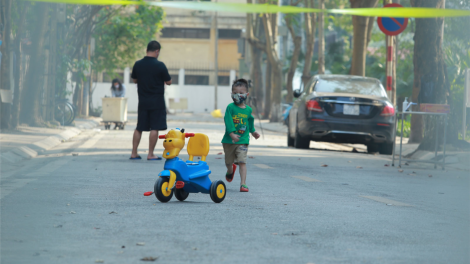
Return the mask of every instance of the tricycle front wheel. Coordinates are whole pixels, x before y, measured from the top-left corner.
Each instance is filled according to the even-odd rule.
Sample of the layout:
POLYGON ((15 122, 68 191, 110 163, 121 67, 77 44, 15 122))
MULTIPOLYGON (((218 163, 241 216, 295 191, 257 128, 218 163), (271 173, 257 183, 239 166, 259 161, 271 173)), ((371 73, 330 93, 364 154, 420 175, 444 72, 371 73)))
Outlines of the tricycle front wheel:
POLYGON ((226 187, 224 182, 220 180, 216 181, 213 181, 210 188, 210 194, 211 198, 215 203, 219 203, 223 201, 225 199, 226 193, 226 187))
POLYGON ((154 192, 156 197, 159 201, 164 203, 170 201, 173 195, 173 192, 170 188, 169 183, 169 178, 165 177, 159 177, 154 186, 154 192))

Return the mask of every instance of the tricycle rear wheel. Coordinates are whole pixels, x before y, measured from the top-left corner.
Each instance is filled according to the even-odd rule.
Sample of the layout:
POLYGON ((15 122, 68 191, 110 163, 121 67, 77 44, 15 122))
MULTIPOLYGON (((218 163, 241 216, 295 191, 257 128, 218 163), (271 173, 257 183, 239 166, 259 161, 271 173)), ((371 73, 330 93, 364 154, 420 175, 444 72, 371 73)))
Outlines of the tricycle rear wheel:
POLYGON ((176 198, 180 201, 184 201, 189 195, 190 194, 182 189, 175 189, 174 193, 176 198))
POLYGON ((210 187, 210 196, 212 200, 216 203, 220 203, 221 202, 225 199, 226 193, 226 187, 224 182, 220 180, 216 181, 213 181, 210 187))
POLYGON ((165 177, 159 177, 154 186, 154 192, 157 199, 161 202, 165 203, 171 200, 172 196, 173 196, 173 192, 168 185, 169 183, 169 178, 165 177))

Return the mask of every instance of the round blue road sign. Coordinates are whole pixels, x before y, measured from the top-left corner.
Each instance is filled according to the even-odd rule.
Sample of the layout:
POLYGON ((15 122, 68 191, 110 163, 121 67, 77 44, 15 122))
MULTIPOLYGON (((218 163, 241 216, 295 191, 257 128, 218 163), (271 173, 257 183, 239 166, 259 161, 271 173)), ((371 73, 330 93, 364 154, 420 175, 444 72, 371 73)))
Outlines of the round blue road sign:
MULTIPOLYGON (((405 30, 407 26, 408 22, 408 18, 382 17, 378 17, 377 20, 378 25, 381 31, 390 36, 394 36, 399 34, 405 30)), ((404 7, 399 4, 395 3, 391 3, 393 4, 388 4, 384 6, 384 8, 393 7, 404 7)))

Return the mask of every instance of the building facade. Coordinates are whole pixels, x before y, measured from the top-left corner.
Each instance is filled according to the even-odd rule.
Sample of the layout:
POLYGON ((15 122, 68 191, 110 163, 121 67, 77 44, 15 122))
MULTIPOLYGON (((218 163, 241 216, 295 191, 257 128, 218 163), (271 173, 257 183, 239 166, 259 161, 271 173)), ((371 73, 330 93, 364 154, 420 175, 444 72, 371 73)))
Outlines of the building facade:
MULTIPOLYGON (((215 85, 215 41, 214 12, 209 12, 166 8, 166 20, 164 23, 164 27, 158 39, 162 46, 161 54, 159 59, 166 64, 172 76, 173 83, 181 85, 178 81, 182 79, 179 75, 180 69, 184 69, 184 85, 215 85)), ((238 73, 240 55, 237 44, 246 25, 246 14, 242 13, 238 13, 218 12, 217 17, 218 39, 218 85, 229 85, 230 77, 230 70, 234 70, 238 73)), ((242 4, 246 1, 238 1, 242 4)))

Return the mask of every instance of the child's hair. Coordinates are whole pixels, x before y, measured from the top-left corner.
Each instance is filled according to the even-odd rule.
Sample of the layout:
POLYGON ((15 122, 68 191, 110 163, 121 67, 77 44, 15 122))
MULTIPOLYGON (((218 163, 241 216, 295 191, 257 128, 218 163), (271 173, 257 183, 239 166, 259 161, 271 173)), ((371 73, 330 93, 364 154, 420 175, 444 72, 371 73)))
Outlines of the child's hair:
POLYGON ((242 78, 240 79, 238 79, 234 81, 232 85, 232 90, 235 87, 242 86, 246 88, 246 89, 248 93, 248 81, 242 78))

